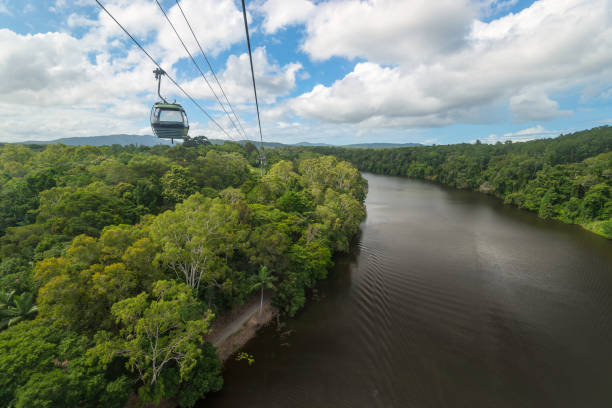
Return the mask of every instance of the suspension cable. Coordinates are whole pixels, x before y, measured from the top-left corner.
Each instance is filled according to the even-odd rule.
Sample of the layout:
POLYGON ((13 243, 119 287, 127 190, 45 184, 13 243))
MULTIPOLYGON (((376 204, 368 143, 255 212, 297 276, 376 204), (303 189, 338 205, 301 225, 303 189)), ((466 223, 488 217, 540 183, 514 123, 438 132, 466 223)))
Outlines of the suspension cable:
POLYGON ((254 72, 250 39, 248 28, 247 18, 246 11, 245 0, 242 0, 242 7, 245 29, 247 41, 252 78, 256 107, 260 138, 260 147, 261 149, 260 156, 261 174, 263 178, 263 169, 265 157, 265 153, 263 143, 263 139, 258 101, 254 72))
POLYGON ((204 73, 195 59, 189 50, 166 13, 159 1, 155 0, 158 6, 176 35, 183 47, 198 70, 206 83, 212 92, 217 101, 227 116, 240 138, 242 135, 239 130, 234 121, 225 107, 217 94, 206 77, 204 73))
POLYGON ((228 98, 214 70, 195 33, 180 4, 180 0, 175 0, 176 3, 196 42, 212 74, 224 97, 224 98, 233 114, 245 137, 250 141, 250 139, 233 107, 228 98))
MULTIPOLYGON (((230 135, 209 113, 193 98, 168 74, 166 74, 169 80, 186 96, 218 127, 228 138, 233 139, 230 135)), ((123 31, 145 54, 159 69, 163 69, 160 65, 144 48, 118 21, 102 4, 99 0, 95 0, 96 2, 123 31)))

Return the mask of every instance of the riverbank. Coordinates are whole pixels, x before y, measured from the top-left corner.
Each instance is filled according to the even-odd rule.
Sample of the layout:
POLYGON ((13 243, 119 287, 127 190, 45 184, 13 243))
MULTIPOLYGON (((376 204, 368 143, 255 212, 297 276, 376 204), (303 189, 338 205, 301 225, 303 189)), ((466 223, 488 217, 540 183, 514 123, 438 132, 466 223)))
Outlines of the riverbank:
POLYGON ((485 143, 409 147, 389 149, 363 149, 325 146, 309 147, 308 151, 337 157, 353 164, 361 171, 382 175, 400 176, 423 180, 429 180, 455 188, 482 192, 496 197, 521 209, 534 212, 544 219, 554 219, 565 223, 578 225, 595 234, 612 240, 612 127, 604 126, 550 139, 490 145, 485 143))
POLYGON ((260 313, 260 298, 259 295, 252 298, 242 306, 234 309, 227 314, 218 318, 213 324, 207 339, 216 347, 219 358, 223 363, 247 343, 250 339, 254 337, 258 329, 270 323, 278 314, 278 310, 272 304, 272 298, 269 294, 264 297, 263 307, 260 313))

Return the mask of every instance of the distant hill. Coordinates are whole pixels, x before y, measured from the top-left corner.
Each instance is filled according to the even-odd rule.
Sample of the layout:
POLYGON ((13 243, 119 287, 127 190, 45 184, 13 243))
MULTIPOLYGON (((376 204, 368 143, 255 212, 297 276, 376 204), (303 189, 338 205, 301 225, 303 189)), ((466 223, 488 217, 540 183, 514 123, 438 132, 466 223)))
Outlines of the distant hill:
POLYGON ((341 147, 356 148, 389 148, 406 147, 423 146, 418 143, 362 143, 360 144, 354 144, 344 145, 341 147))
POLYGON ((63 138, 47 141, 31 141, 23 142, 23 144, 40 144, 42 145, 60 143, 73 146, 90 145, 94 146, 111 145, 117 144, 120 145, 125 145, 152 146, 160 144, 171 145, 171 141, 157 138, 151 135, 139 135, 118 134, 114 135, 99 136, 85 137, 77 137, 63 138))
MULTIPOLYGON (((265 142, 263 143, 264 147, 266 147, 271 148, 289 146, 284 144, 276 142, 265 142)), ((212 144, 223 144, 228 140, 218 139, 208 139, 210 140, 212 144)), ((244 145, 249 142, 249 141, 257 146, 259 146, 260 143, 257 141, 246 140, 242 140, 237 142, 241 144, 242 145, 244 145)))
POLYGON ((304 142, 300 142, 292 145, 295 146, 306 146, 304 147, 313 146, 332 146, 332 145, 324 143, 318 143, 304 142))
MULTIPOLYGON (((21 142, 24 144, 36 144, 43 145, 59 143, 73 146, 90 145, 95 146, 112 145, 116 144, 121 145, 152 146, 161 144, 166 145, 172 145, 171 141, 163 139, 150 135, 139 135, 118 134, 114 135, 85 137, 77 137, 63 138, 47 141, 31 141, 21 142)), ((361 143, 359 144, 353 144, 345 145, 342 147, 363 148, 385 148, 415 146, 421 146, 417 143, 361 143)), ((311 147, 314 146, 333 146, 325 143, 300 142, 295 144, 285 144, 277 142, 264 142, 264 147, 272 148, 276 147, 295 146, 311 147)), ((227 141, 220 139, 210 139, 211 143, 216 144, 222 144, 227 141)), ((244 144, 248 142, 243 140, 238 143, 244 144)), ((255 145, 260 145, 254 140, 255 145)), ((174 143, 181 143, 176 141, 174 143)))

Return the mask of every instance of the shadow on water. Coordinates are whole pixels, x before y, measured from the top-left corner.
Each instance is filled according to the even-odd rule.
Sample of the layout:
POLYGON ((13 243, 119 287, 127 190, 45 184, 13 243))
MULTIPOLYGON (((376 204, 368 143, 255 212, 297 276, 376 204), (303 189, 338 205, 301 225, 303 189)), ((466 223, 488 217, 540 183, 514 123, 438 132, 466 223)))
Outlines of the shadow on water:
POLYGON ((520 211, 489 196, 446 188, 430 183, 399 178, 367 175, 370 189, 367 199, 368 215, 349 254, 338 257, 328 279, 319 283, 315 295, 296 318, 287 320, 281 334, 273 326, 263 330, 244 349, 256 357, 254 366, 230 360, 226 366, 224 390, 200 402, 199 407, 603 407, 612 405, 612 381, 608 375, 612 362, 612 243, 578 227, 538 218, 535 214, 520 211))

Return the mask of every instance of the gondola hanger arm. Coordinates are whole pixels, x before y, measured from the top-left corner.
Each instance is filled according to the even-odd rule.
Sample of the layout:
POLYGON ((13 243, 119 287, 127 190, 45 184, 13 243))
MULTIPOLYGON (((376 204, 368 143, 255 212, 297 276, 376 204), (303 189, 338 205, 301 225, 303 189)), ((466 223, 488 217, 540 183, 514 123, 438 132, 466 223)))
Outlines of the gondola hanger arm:
POLYGON ((165 71, 159 67, 152 71, 155 75, 155 77, 158 81, 158 86, 157 91, 158 89, 158 95, 161 100, 165 103, 167 103, 167 101, 163 96, 162 97, 160 92, 161 80, 162 76, 165 75, 165 71))

